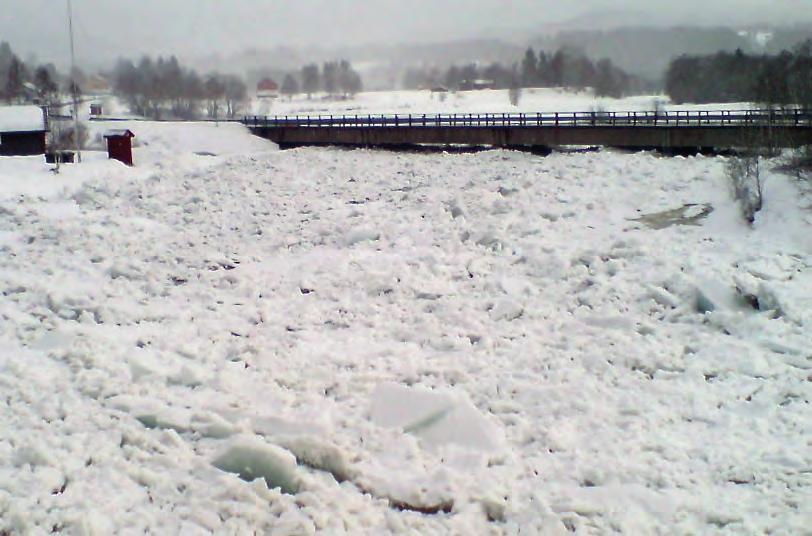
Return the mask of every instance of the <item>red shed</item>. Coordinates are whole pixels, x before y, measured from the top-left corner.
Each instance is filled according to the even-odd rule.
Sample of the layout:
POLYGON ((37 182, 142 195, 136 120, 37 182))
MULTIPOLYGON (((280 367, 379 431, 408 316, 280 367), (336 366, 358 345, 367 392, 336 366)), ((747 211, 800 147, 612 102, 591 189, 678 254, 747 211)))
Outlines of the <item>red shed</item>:
POLYGON ((123 129, 121 130, 110 130, 105 133, 104 137, 107 141, 109 158, 117 160, 129 166, 133 166, 132 143, 132 139, 136 136, 129 130, 123 129))

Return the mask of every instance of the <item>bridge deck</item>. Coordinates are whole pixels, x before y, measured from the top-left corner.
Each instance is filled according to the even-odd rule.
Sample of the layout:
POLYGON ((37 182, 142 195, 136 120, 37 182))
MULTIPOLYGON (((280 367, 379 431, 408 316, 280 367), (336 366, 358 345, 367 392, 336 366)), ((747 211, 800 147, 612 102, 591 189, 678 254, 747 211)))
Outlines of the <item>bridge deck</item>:
POLYGON ((424 144, 467 144, 511 146, 599 145, 637 148, 728 148, 752 144, 756 140, 769 139, 772 145, 790 147, 812 143, 812 110, 754 110, 639 112, 595 112, 516 114, 432 114, 246 117, 243 121, 254 133, 284 145, 339 145, 374 146, 424 144))

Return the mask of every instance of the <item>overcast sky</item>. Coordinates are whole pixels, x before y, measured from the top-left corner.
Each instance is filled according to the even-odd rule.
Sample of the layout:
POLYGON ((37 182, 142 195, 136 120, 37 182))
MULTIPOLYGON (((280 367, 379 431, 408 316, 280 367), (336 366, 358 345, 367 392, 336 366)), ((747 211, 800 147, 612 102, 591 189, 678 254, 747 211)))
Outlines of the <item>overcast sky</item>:
MULTIPOLYGON (((627 14, 632 23, 642 20, 660 23, 739 24, 746 22, 794 22, 812 19, 812 0, 403 0, 73 0, 79 57, 87 60, 124 55, 135 56, 143 52, 200 57, 219 51, 228 53, 250 48, 269 48, 278 44, 307 45, 349 45, 380 42, 441 41, 466 37, 523 35, 537 27, 569 20, 583 15, 616 12, 627 14)), ((41 60, 64 63, 66 59, 65 0, 0 0, 0 40, 7 40, 24 56, 35 52, 41 60)))

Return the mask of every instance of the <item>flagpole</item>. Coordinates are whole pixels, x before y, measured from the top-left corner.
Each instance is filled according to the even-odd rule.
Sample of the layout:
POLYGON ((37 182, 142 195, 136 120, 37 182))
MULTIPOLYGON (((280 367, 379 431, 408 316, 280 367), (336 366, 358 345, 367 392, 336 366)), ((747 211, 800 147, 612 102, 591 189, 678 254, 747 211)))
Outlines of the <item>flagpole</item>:
POLYGON ((68 19, 69 25, 71 64, 71 71, 70 75, 71 91, 73 99, 73 108, 74 130, 75 145, 77 156, 77 162, 81 164, 82 158, 81 152, 78 103, 77 86, 75 78, 76 67, 73 23, 72 6, 72 0, 67 0, 68 19))

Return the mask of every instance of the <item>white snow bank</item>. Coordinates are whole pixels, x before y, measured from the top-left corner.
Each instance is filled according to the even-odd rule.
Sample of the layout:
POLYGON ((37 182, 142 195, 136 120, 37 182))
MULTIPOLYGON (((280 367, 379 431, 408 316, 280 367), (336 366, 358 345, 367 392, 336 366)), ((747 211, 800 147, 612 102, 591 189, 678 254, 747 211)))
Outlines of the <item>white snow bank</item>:
POLYGON ((220 123, 208 122, 193 123, 138 121, 92 121, 87 123, 90 130, 91 141, 100 149, 105 148, 102 137, 104 132, 111 129, 129 129, 137 136, 133 141, 136 164, 146 158, 150 160, 166 159, 179 155, 197 154, 199 156, 224 156, 273 150, 277 148, 276 144, 251 134, 249 130, 240 124, 227 122, 220 123))
POLYGON ((66 199, 81 188, 86 182, 99 181, 110 184, 117 184, 124 181, 142 177, 143 173, 137 170, 129 170, 119 162, 107 160, 107 154, 88 152, 84 154, 84 163, 80 165, 63 165, 58 175, 53 172, 54 166, 46 164, 42 156, 20 157, 0 157, 0 199, 9 199, 21 196, 48 199, 60 198, 66 199))

